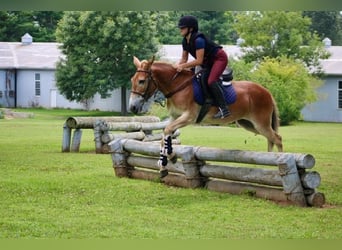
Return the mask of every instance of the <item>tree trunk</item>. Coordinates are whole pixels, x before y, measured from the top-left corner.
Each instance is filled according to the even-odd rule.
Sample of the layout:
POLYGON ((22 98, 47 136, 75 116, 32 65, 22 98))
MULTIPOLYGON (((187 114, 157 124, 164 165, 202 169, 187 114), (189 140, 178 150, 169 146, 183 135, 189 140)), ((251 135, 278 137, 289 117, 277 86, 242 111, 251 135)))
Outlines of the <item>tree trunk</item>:
POLYGON ((122 116, 126 116, 127 114, 127 104, 126 91, 126 87, 121 87, 121 114, 122 116))

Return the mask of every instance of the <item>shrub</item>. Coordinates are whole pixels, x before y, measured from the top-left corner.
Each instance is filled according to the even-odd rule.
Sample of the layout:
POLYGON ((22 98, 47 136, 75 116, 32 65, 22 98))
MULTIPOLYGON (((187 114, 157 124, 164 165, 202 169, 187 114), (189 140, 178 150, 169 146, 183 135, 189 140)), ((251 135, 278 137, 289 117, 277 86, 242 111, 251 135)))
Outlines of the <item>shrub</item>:
POLYGON ((277 103, 280 115, 281 123, 283 125, 287 125, 294 121, 299 120, 301 115, 301 111, 304 107, 307 104, 315 101, 317 97, 316 95, 315 88, 321 84, 321 81, 310 74, 305 66, 300 62, 284 57, 280 57, 278 58, 266 58, 261 62, 255 66, 251 64, 244 64, 243 61, 234 62, 234 71, 235 77, 248 76, 249 80, 257 82, 270 90, 277 103), (239 70, 243 69, 248 71, 250 73, 235 72, 235 67, 239 70))

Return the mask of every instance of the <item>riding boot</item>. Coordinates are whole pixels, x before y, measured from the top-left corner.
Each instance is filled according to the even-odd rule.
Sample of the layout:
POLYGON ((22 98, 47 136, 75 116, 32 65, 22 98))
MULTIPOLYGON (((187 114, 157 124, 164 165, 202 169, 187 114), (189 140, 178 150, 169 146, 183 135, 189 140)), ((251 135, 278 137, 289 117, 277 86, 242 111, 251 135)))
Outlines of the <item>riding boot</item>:
POLYGON ((215 101, 218 105, 219 111, 212 117, 215 119, 220 118, 222 119, 230 115, 230 112, 227 107, 224 97, 223 91, 219 85, 221 83, 218 81, 209 85, 209 88, 212 95, 215 101))

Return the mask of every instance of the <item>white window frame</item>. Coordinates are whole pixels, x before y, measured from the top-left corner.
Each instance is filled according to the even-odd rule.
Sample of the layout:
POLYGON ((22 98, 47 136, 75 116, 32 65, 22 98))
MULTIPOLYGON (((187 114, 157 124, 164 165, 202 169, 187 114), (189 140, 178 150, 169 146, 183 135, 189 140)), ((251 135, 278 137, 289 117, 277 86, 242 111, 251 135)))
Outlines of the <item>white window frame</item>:
POLYGON ((35 95, 36 97, 40 97, 41 95, 41 74, 39 73, 35 73, 35 95))

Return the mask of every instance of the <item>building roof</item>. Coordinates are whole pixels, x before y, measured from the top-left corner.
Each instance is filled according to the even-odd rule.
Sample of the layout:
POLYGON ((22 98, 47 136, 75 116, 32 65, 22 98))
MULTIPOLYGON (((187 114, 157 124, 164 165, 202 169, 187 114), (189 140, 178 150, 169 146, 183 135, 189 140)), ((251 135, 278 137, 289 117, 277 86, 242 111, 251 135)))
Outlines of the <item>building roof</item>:
MULTIPOLYGON (((27 44, 19 42, 0 42, 0 69, 7 69, 11 68, 24 69, 50 69, 52 70, 56 68, 56 64, 63 56, 59 48, 60 44, 58 43, 38 42, 34 42, 27 44)), ((331 54, 331 58, 322 61, 323 69, 326 75, 342 75, 342 46, 331 46, 326 48, 331 54)), ((162 45, 159 51, 160 59, 173 62, 178 62, 181 56, 182 50, 181 45, 162 45)), ((222 47, 228 54, 230 58, 238 58, 241 54, 240 47, 235 45, 226 45, 222 47)))
POLYGON ((60 45, 57 43, 46 43, 34 42, 30 44, 24 44, 20 42, 0 42, 0 68, 34 69, 56 69, 56 64, 62 56, 62 55, 58 47, 60 45))
POLYGON ((342 46, 331 46, 326 48, 331 54, 331 56, 327 59, 321 61, 322 66, 324 71, 326 75, 342 75, 342 46))

